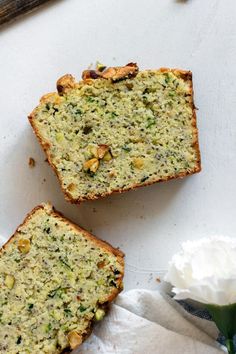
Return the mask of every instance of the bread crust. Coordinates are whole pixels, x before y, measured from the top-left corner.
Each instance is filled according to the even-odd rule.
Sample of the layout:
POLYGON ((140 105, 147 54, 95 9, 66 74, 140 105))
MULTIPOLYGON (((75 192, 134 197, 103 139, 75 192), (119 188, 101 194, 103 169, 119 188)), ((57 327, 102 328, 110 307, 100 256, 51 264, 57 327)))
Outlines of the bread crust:
MULTIPOLYGON (((192 112, 192 123, 194 134, 194 139, 193 146, 195 150, 198 157, 196 167, 192 171, 188 172, 182 172, 176 175, 150 181, 138 183, 126 188, 122 188, 114 190, 99 194, 95 194, 85 197, 73 198, 69 191, 63 187, 63 183, 57 171, 57 169, 50 158, 49 147, 50 149, 50 142, 44 142, 40 136, 39 132, 37 128, 34 123, 34 117, 37 106, 28 117, 30 123, 38 140, 45 152, 49 163, 57 176, 66 200, 74 204, 79 204, 84 201, 101 199, 108 196, 112 194, 122 193, 142 187, 148 186, 160 182, 165 182, 174 179, 184 178, 185 177, 197 173, 201 171, 201 160, 198 137, 198 133, 196 115, 196 110, 193 97, 194 95, 192 79, 192 72, 175 68, 175 69, 166 68, 162 67, 156 71, 165 72, 171 72, 180 77, 185 81, 189 83, 190 87, 190 92, 192 112)), ((61 77, 63 78, 58 79, 57 84, 62 82, 66 79, 66 85, 65 89, 67 90, 70 85, 68 82, 69 78, 71 78, 71 86, 76 87, 74 86, 80 85, 84 82, 88 83, 92 81, 97 78, 92 79, 85 76, 85 80, 76 84, 74 80, 74 77, 68 74, 61 77)), ((45 95, 41 98, 40 103, 49 101, 61 99, 58 93, 55 92, 50 94, 45 95)), ((135 65, 132 63, 125 65, 124 69, 131 64, 135 65)), ((60 86, 60 94, 63 90, 60 86)))
MULTIPOLYGON (((108 243, 98 238, 82 228, 63 216, 63 214, 55 210, 50 203, 42 203, 34 208, 31 212, 28 213, 22 223, 19 225, 14 233, 8 240, 0 249, 0 254, 6 249, 11 242, 13 242, 14 238, 21 227, 25 225, 31 218, 37 210, 41 209, 45 209, 48 214, 53 216, 65 222, 77 231, 80 231, 83 235, 83 236, 91 241, 101 248, 110 253, 114 254, 117 260, 122 267, 122 271, 119 278, 117 281, 118 288, 114 287, 114 290, 106 297, 102 303, 99 303, 106 312, 107 312, 110 304, 117 296, 123 289, 124 265, 124 254, 121 250, 114 248, 108 243)), ((92 332, 93 322, 91 321, 90 325, 87 329, 86 333, 82 336, 82 343, 86 340, 92 332)), ((69 347, 64 349, 61 353, 70 353, 71 349, 69 347)))

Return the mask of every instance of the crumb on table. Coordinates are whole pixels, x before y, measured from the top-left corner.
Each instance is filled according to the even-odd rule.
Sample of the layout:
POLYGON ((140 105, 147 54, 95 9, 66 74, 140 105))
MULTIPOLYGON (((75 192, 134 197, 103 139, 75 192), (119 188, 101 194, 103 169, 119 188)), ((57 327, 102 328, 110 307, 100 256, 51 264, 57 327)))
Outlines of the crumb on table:
POLYGON ((28 163, 30 168, 31 166, 31 168, 35 167, 35 163, 36 163, 34 159, 35 158, 30 157, 28 163))

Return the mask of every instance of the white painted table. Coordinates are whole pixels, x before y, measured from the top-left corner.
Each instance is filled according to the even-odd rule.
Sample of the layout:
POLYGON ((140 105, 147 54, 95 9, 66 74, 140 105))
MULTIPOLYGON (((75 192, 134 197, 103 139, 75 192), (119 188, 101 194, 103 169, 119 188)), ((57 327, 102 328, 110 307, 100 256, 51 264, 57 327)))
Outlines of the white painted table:
POLYGON ((0 29, 0 178, 0 233, 6 238, 10 236, 29 210, 42 201, 50 201, 64 214, 102 238, 126 251, 126 289, 138 287, 157 288, 157 283, 155 279, 167 265, 169 259, 179 248, 180 243, 185 240, 218 233, 236 237, 236 62, 236 0, 191 0, 185 1, 163 0, 60 0, 42 8, 38 11, 0 29), (95 202, 88 202, 79 206, 71 205, 65 201, 56 178, 48 165, 44 161, 45 157, 34 136, 27 120, 27 115, 37 103, 41 95, 54 89, 57 78, 66 73, 71 73, 79 79, 83 69, 98 60, 109 65, 122 65, 136 60, 141 68, 175 67, 192 70, 194 75, 195 101, 198 108, 198 121, 203 171, 199 174, 183 179, 155 185, 95 202), (36 167, 31 170, 28 165, 29 156, 35 157, 36 167))

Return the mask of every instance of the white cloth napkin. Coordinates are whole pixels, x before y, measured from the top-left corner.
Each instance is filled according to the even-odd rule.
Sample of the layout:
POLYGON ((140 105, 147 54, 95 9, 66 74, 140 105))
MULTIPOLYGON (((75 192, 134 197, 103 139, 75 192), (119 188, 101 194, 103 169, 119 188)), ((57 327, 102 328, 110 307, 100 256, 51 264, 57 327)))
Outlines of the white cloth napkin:
POLYGON ((132 290, 120 295, 112 306, 110 312, 102 322, 95 325, 92 335, 87 340, 79 349, 72 354, 171 354, 218 354, 223 353, 216 341, 218 330, 212 322, 192 316, 184 311, 180 305, 166 296, 161 294, 157 291, 139 290, 132 290))

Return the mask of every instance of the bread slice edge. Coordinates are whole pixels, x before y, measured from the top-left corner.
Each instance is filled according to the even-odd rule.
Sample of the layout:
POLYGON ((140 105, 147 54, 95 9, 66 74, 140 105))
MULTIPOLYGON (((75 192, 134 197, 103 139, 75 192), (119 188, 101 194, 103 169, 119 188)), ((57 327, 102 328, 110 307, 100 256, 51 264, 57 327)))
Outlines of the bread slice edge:
MULTIPOLYGON (((69 191, 63 186, 63 182, 57 171, 57 169, 52 160, 49 153, 50 145, 48 142, 44 142, 34 122, 35 113, 38 107, 38 106, 34 109, 28 117, 30 123, 36 136, 46 155, 48 163, 50 164, 58 178, 61 188, 64 194, 66 200, 74 204, 78 204, 84 201, 91 200, 95 200, 106 197, 113 194, 118 193, 122 193, 142 187, 148 186, 157 183, 161 182, 165 182, 174 179, 181 179, 187 176, 192 175, 201 171, 201 158, 199 144, 198 132, 197 123, 196 108, 194 102, 194 94, 192 77, 192 73, 191 71, 174 68, 175 69, 165 68, 164 67, 155 70, 163 73, 167 72, 171 72, 180 77, 185 81, 189 83, 190 87, 191 102, 192 112, 192 123, 194 138, 193 146, 196 152, 197 156, 197 163, 195 168, 191 171, 182 172, 174 176, 167 176, 166 178, 158 179, 154 179, 151 181, 145 181, 140 183, 134 184, 131 187, 115 189, 116 190, 109 191, 102 193, 92 195, 94 196, 73 198, 69 191)), ((86 82, 93 81, 93 79, 85 79, 79 82, 75 82, 74 76, 67 74, 62 77, 57 82, 57 88, 60 81, 65 82, 65 87, 69 90, 86 82), (72 86, 68 86, 68 82, 72 82, 72 86)), ((52 92, 41 97, 40 102, 41 103, 49 102, 53 99, 54 100, 56 96, 60 97, 58 92, 52 92)), ((145 70, 147 72, 151 70, 145 70)))

